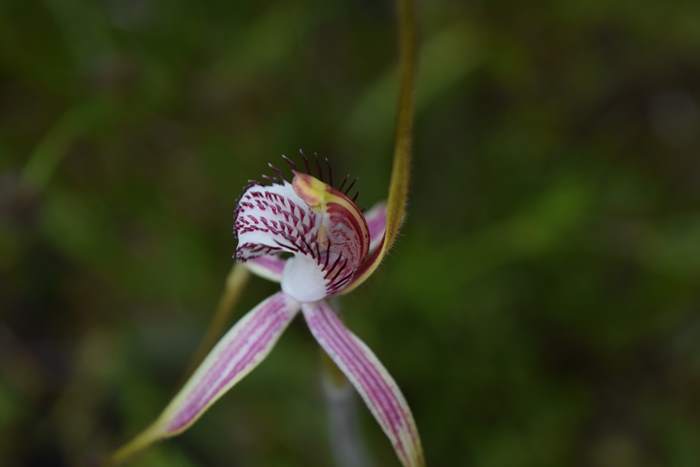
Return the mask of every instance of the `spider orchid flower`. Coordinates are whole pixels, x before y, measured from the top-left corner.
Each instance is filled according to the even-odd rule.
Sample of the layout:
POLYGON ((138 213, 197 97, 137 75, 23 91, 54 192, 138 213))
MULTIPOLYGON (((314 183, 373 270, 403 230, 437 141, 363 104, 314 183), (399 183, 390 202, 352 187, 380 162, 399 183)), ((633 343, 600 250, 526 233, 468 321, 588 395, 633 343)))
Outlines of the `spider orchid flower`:
POLYGON ((396 383, 372 351, 346 327, 326 299, 353 288, 375 268, 384 239, 387 215, 383 202, 363 214, 349 194, 355 182, 346 187, 348 176, 338 187, 334 186, 329 165, 327 178, 318 164, 318 177, 312 175, 305 157, 305 172, 298 171, 295 163, 288 159, 292 172, 291 180, 276 177, 269 184, 251 183, 242 194, 235 211, 234 230, 238 240, 235 257, 257 275, 280 283, 281 290, 263 301, 239 320, 220 340, 154 424, 132 443, 144 445, 180 433, 189 427, 218 399, 257 366, 269 354, 288 325, 300 310, 314 338, 355 388, 391 442, 401 463, 406 467, 424 466, 421 444, 412 414, 396 383))

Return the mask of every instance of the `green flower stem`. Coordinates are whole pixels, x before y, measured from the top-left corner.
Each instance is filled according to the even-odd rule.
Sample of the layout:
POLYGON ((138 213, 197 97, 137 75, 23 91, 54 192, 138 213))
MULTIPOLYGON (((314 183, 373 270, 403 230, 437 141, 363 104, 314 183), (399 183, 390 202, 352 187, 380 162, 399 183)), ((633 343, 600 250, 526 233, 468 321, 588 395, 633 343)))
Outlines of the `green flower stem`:
POLYGON ((397 116, 392 168, 387 204, 387 216, 384 240, 375 255, 371 263, 362 273, 359 277, 355 277, 352 284, 341 293, 346 294, 354 290, 373 274, 386 254, 393 245, 405 216, 410 183, 410 170, 412 155, 412 138, 415 109, 415 85, 417 69, 415 14, 413 0, 397 0, 399 68, 399 92, 397 108, 397 116))

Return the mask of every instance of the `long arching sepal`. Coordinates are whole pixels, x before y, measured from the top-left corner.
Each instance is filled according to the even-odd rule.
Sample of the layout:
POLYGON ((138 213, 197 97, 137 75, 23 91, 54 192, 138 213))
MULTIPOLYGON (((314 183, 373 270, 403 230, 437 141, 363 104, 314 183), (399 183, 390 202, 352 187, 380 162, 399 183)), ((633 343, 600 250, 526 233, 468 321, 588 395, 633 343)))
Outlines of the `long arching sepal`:
POLYGON ((374 354, 359 338, 349 331, 328 304, 324 302, 302 305, 303 314, 313 335, 332 360, 354 386, 389 439, 404 467, 421 467, 425 465, 420 439, 412 414, 403 396, 394 380, 374 354))
POLYGON ((157 440, 177 435, 189 427, 217 400, 258 365, 270 352, 299 309, 298 303, 280 292, 265 300, 242 318, 229 330, 208 355, 182 389, 153 424, 131 442, 117 451, 113 457, 114 463, 119 463, 157 440))

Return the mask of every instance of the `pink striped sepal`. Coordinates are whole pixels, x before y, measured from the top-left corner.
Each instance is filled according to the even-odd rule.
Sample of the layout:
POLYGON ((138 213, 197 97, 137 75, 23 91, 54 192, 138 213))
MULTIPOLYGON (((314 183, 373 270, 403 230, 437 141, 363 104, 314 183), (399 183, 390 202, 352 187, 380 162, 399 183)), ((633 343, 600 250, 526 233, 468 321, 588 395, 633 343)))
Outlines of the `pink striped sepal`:
POLYGON ((157 420, 144 432, 121 450, 124 457, 129 453, 137 450, 159 439, 170 437, 182 432, 195 422, 208 408, 251 371, 268 355, 282 334, 299 310, 299 304, 280 291, 261 303, 236 323, 221 339, 157 420))
POLYGON ((374 354, 359 338, 349 331, 329 305, 324 302, 309 304, 302 304, 302 311, 310 329, 315 338, 356 389, 391 442, 403 466, 408 467, 424 467, 424 457, 418 432, 411 412, 403 396, 394 380, 374 354))

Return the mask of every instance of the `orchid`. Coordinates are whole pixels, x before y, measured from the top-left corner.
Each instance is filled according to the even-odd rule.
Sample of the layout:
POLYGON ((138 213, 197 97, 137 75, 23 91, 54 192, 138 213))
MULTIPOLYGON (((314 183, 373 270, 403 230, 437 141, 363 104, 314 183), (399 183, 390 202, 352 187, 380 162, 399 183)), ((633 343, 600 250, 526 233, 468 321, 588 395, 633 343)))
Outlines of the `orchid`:
POLYGON ((326 178, 319 164, 317 177, 310 173, 308 160, 304 158, 306 172, 299 171, 293 161, 287 159, 291 169, 290 180, 280 177, 267 184, 253 182, 246 188, 237 204, 234 217, 234 230, 238 240, 235 258, 255 274, 279 283, 281 290, 263 301, 239 320, 219 341, 154 424, 133 442, 146 445, 157 439, 173 436, 187 429, 218 399, 264 360, 292 320, 300 310, 315 340, 353 385, 391 442, 403 466, 420 466, 424 464, 420 440, 412 414, 396 383, 372 351, 346 327, 327 300, 351 289, 380 258, 381 247, 384 242, 387 210, 383 202, 363 214, 349 194, 354 185, 347 176, 339 186, 334 186, 329 164, 326 178))
MULTIPOLYGON (((313 336, 329 358, 357 391, 390 441, 402 465, 406 467, 420 467, 425 465, 421 443, 413 416, 397 384, 367 345, 349 330, 329 303, 329 299, 352 291, 366 280, 377 268, 393 244, 404 218, 410 177, 411 141, 414 109, 415 53, 415 16, 412 0, 397 0, 400 81, 394 151, 388 199, 364 213, 355 203, 357 195, 349 196, 355 184, 346 177, 336 186, 328 159, 325 174, 317 158, 315 175, 308 160, 302 153, 303 169, 284 155, 291 172, 287 175, 273 166, 276 176, 266 177, 266 183, 252 182, 246 187, 236 206, 234 217, 234 231, 238 240, 234 256, 238 263, 229 276, 225 293, 213 323, 220 323, 234 303, 247 279, 247 271, 279 283, 281 290, 266 299, 240 319, 217 343, 156 421, 137 437, 114 454, 111 461, 118 463, 157 440, 177 435, 187 429, 214 403, 265 359, 296 315, 301 312, 313 336)), ((206 337, 202 348, 209 347, 206 337)))

